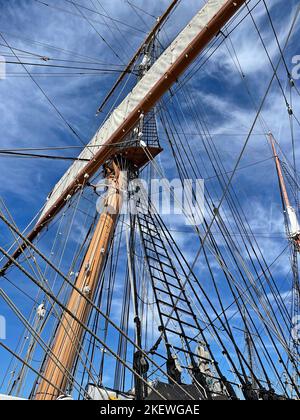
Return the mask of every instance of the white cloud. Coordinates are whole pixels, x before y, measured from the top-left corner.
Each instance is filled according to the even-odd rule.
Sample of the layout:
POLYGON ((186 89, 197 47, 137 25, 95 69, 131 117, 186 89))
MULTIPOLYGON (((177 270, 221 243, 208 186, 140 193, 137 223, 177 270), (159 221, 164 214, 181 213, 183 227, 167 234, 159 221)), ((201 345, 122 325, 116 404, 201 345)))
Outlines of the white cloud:
MULTIPOLYGON (((216 135, 213 140, 227 171, 232 170, 255 115, 244 86, 224 45, 219 51, 193 79, 189 87, 195 102, 195 109, 205 109, 210 130, 216 135), (236 134, 229 138, 228 133, 236 134)), ((83 19, 51 9, 31 1, 12 0, 1 4, 0 27, 9 43, 18 48, 62 59, 81 60, 77 56, 19 39, 5 32, 11 32, 36 41, 49 43, 107 63, 118 63, 116 56, 83 19)), ((29 78, 10 78, 0 82, 1 147, 36 147, 80 144, 56 114, 29 78)), ((237 172, 233 183, 253 231, 258 233, 258 242, 268 263, 272 262, 287 244, 284 234, 284 228, 274 164, 271 160, 265 164, 237 172), (273 211, 274 223, 270 225, 270 207, 273 211)), ((25 225, 39 207, 55 183, 65 171, 69 163, 15 160, 1 158, 0 193, 8 201, 18 225, 25 225)), ((106 77, 50 78, 37 78, 40 84, 69 122, 82 136, 86 142, 94 133, 101 121, 93 116, 97 108, 108 89, 115 79, 115 75, 106 77)), ((270 65, 251 22, 249 18, 233 35, 232 40, 255 101, 259 104, 271 76, 270 65)), ((292 159, 289 121, 279 88, 275 83, 262 114, 290 160, 292 159)), ((96 25, 101 33, 126 62, 143 38, 138 34, 120 27, 127 35, 122 37, 112 24, 106 19, 107 25, 96 25)), ((199 246, 196 236, 187 232, 183 220, 168 218, 175 240, 191 263, 199 246)), ((167 26, 162 40, 171 39, 193 15, 203 2, 198 0, 185 0, 167 26)), ((294 9, 281 0, 267 2, 274 15, 281 45, 284 41, 294 9), (276 6, 288 8, 282 19, 277 15, 276 6)), ((252 136, 241 166, 271 157, 271 152, 264 136, 252 136)), ((101 2, 112 16, 139 27, 141 23, 126 2, 105 0, 101 2)), ((265 24, 265 14, 262 6, 254 13, 274 63, 278 57, 277 45, 265 24)), ((214 172, 202 145, 197 137, 190 140, 195 157, 205 176, 213 176, 214 172)), ((169 0, 158 1, 144 0, 142 7, 156 16, 169 4, 169 0)), ((204 259, 200 259, 196 270, 206 288, 212 287, 204 259)), ((185 113, 184 130, 195 131, 195 123, 182 96, 180 96, 185 113)), ((167 151, 160 159, 167 176, 174 172, 174 163, 167 151)), ((207 185, 217 205, 221 190, 215 181, 209 181, 207 185)), ((276 275, 283 276, 289 269, 289 262, 286 257, 276 265, 276 275)), ((117 322, 120 318, 121 298, 114 300, 113 315, 117 322)), ((80 224, 76 224, 73 232, 74 240, 82 237, 84 230, 80 224)), ((52 4, 74 12, 72 5, 61 0, 52 4)), ((233 224, 232 214, 225 205, 223 212, 228 224, 233 224)), ((220 268, 214 257, 210 256, 212 271, 220 274, 220 268)), ((236 243, 248 263, 242 243, 237 236, 236 243)), ((294 106, 297 114, 299 109, 299 98, 295 98, 294 106)), ((150 27, 155 19, 143 15, 150 27)), ((122 275, 117 286, 117 294, 121 293, 122 275)), ((280 78, 286 83, 283 66, 280 71, 280 78)), ((224 244, 216 231, 216 238, 221 248, 224 244)), ((265 131, 257 124, 255 133, 265 131)), ((93 2, 80 0, 90 8, 93 2)), ((296 137, 300 134, 299 127, 295 124, 296 137)), ((300 150, 297 141, 296 150, 298 161, 300 150)), ((10 71, 22 71, 21 66, 16 69, 11 67, 10 71)), ((226 296, 224 301, 231 303, 230 296, 226 296)), ((10 51, 6 48, 1 47, 1 53, 10 51)), ((296 50, 299 45, 294 42, 292 48, 296 50)), ((30 68, 35 72, 47 71, 30 68)), ((98 15, 92 17, 101 20, 98 15)))

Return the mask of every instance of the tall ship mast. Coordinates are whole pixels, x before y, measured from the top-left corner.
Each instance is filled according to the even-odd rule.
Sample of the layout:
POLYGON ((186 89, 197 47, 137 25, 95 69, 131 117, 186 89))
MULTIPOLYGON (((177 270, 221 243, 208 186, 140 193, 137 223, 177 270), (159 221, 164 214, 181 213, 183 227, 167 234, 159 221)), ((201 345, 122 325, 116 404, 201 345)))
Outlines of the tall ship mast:
MULTIPOLYGON (((47 155, 36 149, 2 149, 0 157, 72 160, 72 164, 57 181, 42 208, 24 231, 16 223, 12 209, 1 198, 0 221, 3 237, 0 246, 1 299, 20 337, 19 341, 0 340, 1 357, 5 354, 5 371, 0 378, 0 399, 130 401, 175 400, 298 400, 300 395, 299 346, 300 294, 298 261, 300 252, 299 185, 296 139, 299 135, 297 109, 294 104, 299 92, 286 56, 297 27, 300 8, 295 6, 282 44, 267 1, 221 0, 199 1, 198 10, 189 22, 181 24, 181 31, 170 40, 165 34, 165 28, 174 16, 181 22, 185 1, 173 0, 153 25, 141 44, 103 97, 96 112, 102 123, 90 142, 82 145, 80 154, 73 157, 47 155), (203 73, 219 51, 227 54, 244 90, 236 99, 241 108, 246 97, 252 108, 244 135, 239 131, 237 143, 232 137, 229 168, 225 157, 223 132, 214 135, 221 125, 229 126, 227 110, 209 92, 223 89, 218 80, 204 88, 208 91, 199 101, 203 73), (243 31, 246 24, 254 31, 271 69, 261 98, 254 93, 241 63, 234 35, 243 31), (260 182, 274 192, 276 219, 282 250, 272 249, 273 226, 270 226, 269 239, 253 230, 252 217, 256 220, 261 216, 249 214, 250 196, 265 204, 267 200, 258 189, 260 182), (291 129, 293 160, 292 164, 270 130, 265 109, 275 88, 284 97, 283 113, 291 129), (278 54, 273 58, 258 23, 262 15, 267 23, 278 54), (264 180, 243 179, 244 171, 262 164, 269 165, 264 180), (255 163, 244 163, 249 149, 263 148, 268 157, 255 163), (236 178, 249 186, 249 192, 237 190, 236 178), (280 70, 285 75, 287 88, 282 84, 280 70), (220 135, 222 145, 216 139, 220 135)), ((54 108, 69 130, 82 143, 81 137, 45 92, 32 71, 33 64, 22 58, 24 50, 11 46, 6 35, 0 31, 3 45, 13 58, 7 58, 6 66, 20 65, 54 108)), ((75 7, 76 15, 85 20, 115 54, 115 50, 99 32, 91 13, 109 20, 117 31, 122 22, 108 14, 102 3, 100 10, 69 1, 75 7)), ((46 67, 51 67, 51 57, 34 55, 46 67)), ((143 8, 127 2, 140 19, 143 8)), ((265 231, 269 221, 264 213, 262 217, 265 231)), ((73 71, 84 65, 78 59, 73 71)), ((222 72, 228 72, 228 64, 221 65, 222 72)), ((56 5, 39 2, 48 9, 56 5)), ((94 71, 91 61, 85 71, 94 71)), ((228 78, 230 86, 239 81, 228 78)))
MULTIPOLYGON (((291 255, 291 263, 293 280, 292 289, 292 294, 291 298, 292 302, 291 309, 291 314, 292 320, 297 321, 299 319, 300 303, 300 291, 298 258, 300 251, 300 225, 298 219, 298 213, 297 208, 293 207, 289 195, 285 178, 289 176, 289 172, 285 169, 286 175, 284 172, 281 160, 277 152, 276 141, 272 133, 270 133, 269 138, 275 162, 279 185, 281 198, 282 198, 282 206, 285 218, 285 222, 287 239, 290 241, 291 255)), ((297 354, 299 350, 299 340, 292 333, 291 342, 291 352, 297 354)), ((293 379, 298 387, 299 385, 299 376, 297 370, 294 371, 293 379)), ((297 190, 296 188, 296 206, 298 206, 297 194, 297 190)), ((292 191, 295 191, 295 188, 292 183, 292 191)))

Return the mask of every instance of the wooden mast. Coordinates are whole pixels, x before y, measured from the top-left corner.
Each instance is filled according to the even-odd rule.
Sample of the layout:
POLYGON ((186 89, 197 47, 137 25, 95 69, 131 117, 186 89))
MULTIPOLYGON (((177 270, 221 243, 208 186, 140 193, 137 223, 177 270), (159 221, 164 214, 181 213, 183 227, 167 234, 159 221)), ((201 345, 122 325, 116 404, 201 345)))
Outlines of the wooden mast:
MULTIPOLYGON (((89 246, 80 271, 75 284, 76 288, 81 290, 89 299, 93 300, 97 289, 98 281, 106 261, 107 255, 115 229, 122 204, 122 195, 121 190, 124 179, 116 160, 107 168, 108 174, 107 179, 110 181, 104 210, 101 215, 89 246)), ((65 313, 62 317, 51 352, 46 361, 45 368, 43 375, 49 381, 43 380, 39 383, 35 398, 37 400, 55 400, 60 396, 56 388, 60 389, 67 393, 69 385, 68 372, 72 372, 75 361, 83 339, 84 329, 80 324, 69 315, 65 313), (49 386, 50 381, 53 386, 49 386)), ((81 296, 74 289, 67 305, 67 309, 73 313, 83 324, 87 323, 91 308, 87 300, 81 296)))
POLYGON ((275 161, 278 176, 279 184, 282 196, 284 207, 288 217, 290 232, 290 237, 295 245, 296 250, 300 253, 300 230, 299 223, 297 219, 297 216, 294 209, 291 204, 287 190, 285 181, 280 160, 276 148, 276 143, 273 134, 269 132, 269 138, 273 153, 275 161))

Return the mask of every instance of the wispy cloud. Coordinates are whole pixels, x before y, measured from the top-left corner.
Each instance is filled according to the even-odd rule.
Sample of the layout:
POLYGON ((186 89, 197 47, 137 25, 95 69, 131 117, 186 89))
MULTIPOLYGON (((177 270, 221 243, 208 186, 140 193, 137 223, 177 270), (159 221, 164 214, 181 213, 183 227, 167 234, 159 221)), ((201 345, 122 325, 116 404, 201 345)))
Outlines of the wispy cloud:
MULTIPOLYGON (((205 121, 212 135, 207 141, 214 143, 222 164, 218 170, 232 171, 257 112, 248 94, 248 89, 257 106, 261 101, 272 74, 272 69, 250 17, 230 36, 232 43, 228 40, 188 84, 188 90, 193 99, 193 108, 196 113, 205 110, 205 121), (245 80, 238 74, 237 65, 241 66, 245 80)), ((59 59, 120 65, 125 63, 143 40, 144 34, 85 10, 81 10, 95 25, 101 37, 84 18, 73 15, 81 12, 66 0, 48 1, 49 4, 69 12, 50 8, 35 1, 11 0, 0 4, 0 29, 8 43, 16 48, 59 59)), ((268 265, 287 247, 277 179, 270 149, 264 134, 269 129, 273 131, 289 161, 293 159, 289 114, 276 80, 262 112, 264 123, 256 126, 240 166, 266 161, 237 172, 233 180, 233 186, 251 228, 257 235, 257 240, 268 265)), ((1 148, 60 146, 81 146, 80 142, 58 115, 21 66, 8 65, 8 78, 0 83, 1 148), (13 77, 12 72, 22 73, 13 77)), ((63 77, 45 77, 47 70, 28 67, 32 73, 43 73, 36 80, 68 122, 80 135, 84 142, 88 142, 101 123, 103 117, 95 118, 95 110, 118 75, 63 77)), ((67 169, 69 163, 1 158, 0 193, 8 204, 18 225, 23 228, 43 204, 49 192, 67 169)), ((191 150, 203 176, 210 179, 206 185, 213 201, 218 204, 222 192, 213 167, 200 136, 187 136, 182 140, 190 142, 191 150)), ((146 32, 156 20, 147 14, 141 15, 145 22, 122 0, 102 0, 102 4, 109 15, 146 32)), ((199 238, 186 226, 183 218, 168 217, 166 220, 178 245, 183 251, 189 262, 193 261, 199 247, 199 238)), ((267 0, 280 43, 284 44, 297 1, 267 0)), ((199 0, 184 0, 161 35, 164 45, 177 34, 204 2, 199 0)), ((255 9, 254 16, 273 62, 276 63, 280 55, 262 3, 255 9)), ((190 133, 200 131, 181 91, 177 96, 183 110, 178 128, 190 133)), ((172 178, 178 174, 164 133, 161 129, 161 141, 165 151, 159 160, 166 176, 172 178)), ((170 0, 155 1, 144 0, 141 7, 154 16, 159 16, 170 0)), ((201 257, 195 269, 203 285, 210 290, 211 284, 206 261, 201 257)), ((119 277, 113 309, 114 321, 120 321, 123 276, 119 277)), ((291 57, 298 53, 299 28, 297 28, 286 55, 287 64, 291 67, 291 57)), ((221 211, 231 233, 237 232, 232 215, 226 202, 221 211)), ((290 271, 288 254, 276 266, 276 276, 282 278, 290 271)), ((211 267, 219 282, 223 281, 219 265, 210 254, 211 267)), ((76 223, 73 232, 73 242, 84 236, 84 226, 76 223)), ((286 70, 280 66, 279 77, 289 98, 286 70)), ((248 264, 249 262, 240 237, 235 235, 235 243, 248 264)), ((93 0, 79 0, 80 4, 95 9, 100 3, 93 0)), ((220 249, 225 249, 224 241, 214 225, 213 230, 220 249)), ((299 97, 295 95, 293 102, 295 113, 299 117, 299 97)), ((170 111, 179 110, 175 100, 169 104, 170 111)), ((0 47, 0 54, 11 54, 10 48, 0 47)), ((300 135, 299 126, 294 123, 295 139, 300 135)), ((298 162, 300 150, 297 140, 295 151, 298 162)), ((223 303, 231 303, 230 295, 226 296, 223 303)))

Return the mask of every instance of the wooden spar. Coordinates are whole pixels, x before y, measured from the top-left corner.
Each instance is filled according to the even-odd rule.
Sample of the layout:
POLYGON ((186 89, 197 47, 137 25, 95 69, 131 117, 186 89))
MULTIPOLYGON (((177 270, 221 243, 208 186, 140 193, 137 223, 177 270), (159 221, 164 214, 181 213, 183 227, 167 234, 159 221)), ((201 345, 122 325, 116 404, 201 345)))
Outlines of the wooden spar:
POLYGON ((269 137, 270 141, 276 166, 276 168, 278 176, 280 188, 282 195, 284 203, 285 208, 287 209, 287 208, 291 207, 291 205, 287 191, 286 185, 285 183, 283 174, 279 157, 276 149, 275 140, 273 136, 270 132, 269 137))
MULTIPOLYGON (((122 195, 121 191, 123 182, 122 173, 116 163, 114 163, 108 179, 110 180, 105 209, 101 215, 86 254, 79 274, 76 281, 75 286, 82 291, 92 300, 94 299, 100 275, 104 266, 121 208, 122 204, 122 195)), ((82 342, 84 334, 84 330, 81 325, 68 314, 64 313, 58 328, 51 353, 47 358, 43 375, 46 378, 40 382, 35 396, 35 400, 55 400, 60 396, 56 388, 67 391, 70 383, 67 372, 72 372, 80 346, 82 342), (50 382, 54 386, 49 385, 50 382)), ((82 323, 86 324, 89 317, 91 308, 89 303, 75 290, 73 290, 66 308, 73 313, 82 323)))
MULTIPOLYGON (((86 177, 94 175, 97 171, 105 162, 114 149, 113 145, 122 141, 138 122, 141 115, 149 112, 185 71, 194 61, 197 57, 220 31, 224 26, 236 13, 247 0, 227 0, 214 15, 204 29, 200 30, 178 58, 167 70, 153 87, 149 93, 140 101, 134 109, 118 128, 114 132, 104 145, 69 185, 38 222, 32 232, 29 233, 28 240, 33 241, 44 228, 61 210, 64 206, 68 196, 72 196, 86 181, 86 177)), ((23 244, 13 253, 13 258, 16 259, 25 251, 27 245, 23 244)), ((0 273, 2 276, 11 265, 9 261, 2 269, 0 273)))
POLYGON ((286 212, 290 223, 291 233, 291 238, 293 241, 298 252, 300 252, 300 235, 299 226, 296 215, 290 201, 286 186, 281 164, 276 148, 276 143, 273 134, 269 132, 269 138, 272 149, 277 171, 280 189, 282 195, 283 203, 286 212))
POLYGON ((144 42, 139 48, 131 59, 123 73, 121 74, 116 82, 108 94, 103 101, 97 112, 98 113, 102 112, 103 109, 117 88, 124 79, 126 75, 127 75, 131 68, 138 58, 143 51, 143 48, 148 44, 158 31, 169 16, 172 11, 178 3, 179 0, 173 0, 167 9, 162 16, 158 19, 156 23, 144 42))

